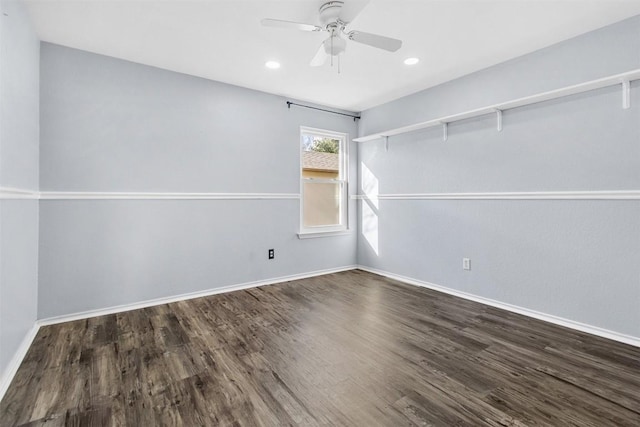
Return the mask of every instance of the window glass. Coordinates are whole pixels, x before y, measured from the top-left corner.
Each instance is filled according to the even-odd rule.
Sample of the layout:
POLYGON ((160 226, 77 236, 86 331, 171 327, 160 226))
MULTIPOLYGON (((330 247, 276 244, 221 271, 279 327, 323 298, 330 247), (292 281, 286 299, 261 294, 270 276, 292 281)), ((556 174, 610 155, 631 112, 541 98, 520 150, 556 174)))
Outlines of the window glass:
POLYGON ((301 209, 301 232, 310 232, 335 231, 346 228, 346 200, 347 188, 346 175, 346 135, 333 132, 302 128, 301 135, 301 192, 302 196, 301 209))

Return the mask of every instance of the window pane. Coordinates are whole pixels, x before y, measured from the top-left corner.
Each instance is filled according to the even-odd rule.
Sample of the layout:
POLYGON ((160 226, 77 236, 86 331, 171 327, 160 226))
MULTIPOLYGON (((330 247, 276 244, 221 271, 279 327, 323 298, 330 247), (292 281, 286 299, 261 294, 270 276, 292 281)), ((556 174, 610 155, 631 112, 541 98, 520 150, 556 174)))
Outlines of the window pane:
POLYGON ((339 139, 303 134, 302 139, 302 174, 303 178, 342 179, 342 154, 341 142, 339 139))
POLYGON ((300 226, 301 232, 309 232, 338 231, 346 228, 347 224, 346 212, 347 208, 346 203, 347 191, 345 163, 347 155, 345 151, 347 135, 334 132, 301 128, 301 212, 302 216, 300 226))
POLYGON ((304 182, 303 213, 303 226, 308 227, 340 225, 340 205, 342 189, 342 183, 322 183, 304 182))

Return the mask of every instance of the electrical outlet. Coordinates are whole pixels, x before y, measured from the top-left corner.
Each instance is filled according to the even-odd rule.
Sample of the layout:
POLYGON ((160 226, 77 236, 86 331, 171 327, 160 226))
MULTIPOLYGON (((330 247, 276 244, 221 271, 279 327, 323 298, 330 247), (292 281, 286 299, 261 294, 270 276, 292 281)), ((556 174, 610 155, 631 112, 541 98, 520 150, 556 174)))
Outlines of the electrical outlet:
POLYGON ((273 249, 269 249, 268 252, 268 259, 270 259, 270 260, 275 258, 275 250, 273 249))
POLYGON ((468 258, 463 258, 463 270, 470 270, 470 259, 468 258))

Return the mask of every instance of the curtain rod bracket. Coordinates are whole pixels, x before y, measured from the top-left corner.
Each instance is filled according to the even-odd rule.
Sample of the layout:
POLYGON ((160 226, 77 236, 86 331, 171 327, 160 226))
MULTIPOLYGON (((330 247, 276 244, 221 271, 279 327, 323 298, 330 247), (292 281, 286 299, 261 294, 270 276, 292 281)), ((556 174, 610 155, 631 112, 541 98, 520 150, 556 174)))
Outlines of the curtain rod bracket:
POLYGON ((381 136, 383 137, 385 144, 385 151, 387 151, 388 153, 389 147, 389 137, 385 135, 381 136))
POLYGON ((630 99, 630 81, 625 79, 622 83, 622 97, 623 95, 622 103, 623 109, 629 109, 631 104, 630 99))
POLYGON ((448 124, 447 122, 443 122, 442 124, 443 128, 443 141, 445 141, 445 143, 448 139, 448 124))
POLYGON ((500 132, 502 131, 503 127, 502 114, 502 110, 496 109, 495 112, 496 112, 497 126, 497 131, 500 132))

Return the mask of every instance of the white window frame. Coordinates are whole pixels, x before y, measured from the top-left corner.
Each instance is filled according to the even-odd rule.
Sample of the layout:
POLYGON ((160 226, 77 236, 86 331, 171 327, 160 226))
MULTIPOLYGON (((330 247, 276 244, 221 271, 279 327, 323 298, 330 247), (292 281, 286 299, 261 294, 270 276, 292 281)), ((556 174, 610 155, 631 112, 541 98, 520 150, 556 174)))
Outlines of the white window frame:
POLYGON ((345 133, 303 126, 300 129, 299 147, 300 163, 299 169, 300 183, 300 197, 299 238, 325 237, 345 234, 349 231, 348 196, 349 172, 348 168, 349 162, 349 135, 345 133), (325 183, 341 183, 340 223, 339 225, 304 227, 304 182, 325 183), (303 178, 303 134, 340 140, 340 173, 338 179, 303 178))

